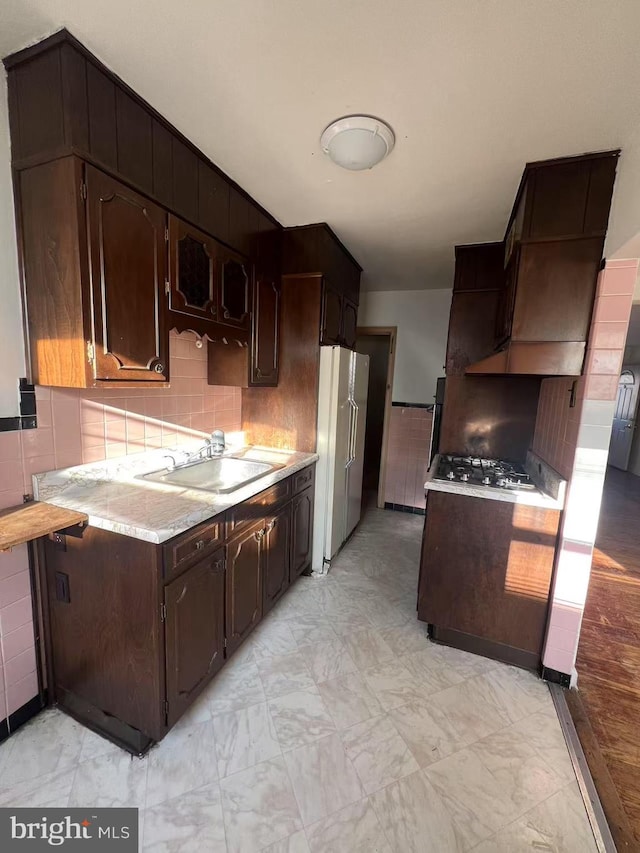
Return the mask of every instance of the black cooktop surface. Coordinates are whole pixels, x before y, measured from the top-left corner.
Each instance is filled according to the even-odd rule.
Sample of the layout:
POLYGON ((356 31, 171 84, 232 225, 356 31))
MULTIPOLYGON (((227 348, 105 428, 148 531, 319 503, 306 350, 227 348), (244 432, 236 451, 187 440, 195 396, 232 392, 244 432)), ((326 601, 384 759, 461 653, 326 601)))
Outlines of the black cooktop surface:
POLYGON ((536 486, 524 469, 524 465, 506 460, 444 454, 440 457, 435 479, 492 488, 515 490, 536 490, 536 486))

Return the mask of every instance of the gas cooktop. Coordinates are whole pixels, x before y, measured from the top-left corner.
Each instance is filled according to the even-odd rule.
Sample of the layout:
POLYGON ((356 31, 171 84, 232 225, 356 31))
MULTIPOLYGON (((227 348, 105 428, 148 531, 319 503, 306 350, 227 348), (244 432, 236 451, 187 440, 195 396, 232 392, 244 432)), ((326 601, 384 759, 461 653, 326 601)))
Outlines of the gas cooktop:
POLYGON ((524 469, 523 465, 503 460, 466 456, 446 455, 442 454, 435 475, 435 479, 464 484, 517 491, 522 490, 539 490, 524 469))

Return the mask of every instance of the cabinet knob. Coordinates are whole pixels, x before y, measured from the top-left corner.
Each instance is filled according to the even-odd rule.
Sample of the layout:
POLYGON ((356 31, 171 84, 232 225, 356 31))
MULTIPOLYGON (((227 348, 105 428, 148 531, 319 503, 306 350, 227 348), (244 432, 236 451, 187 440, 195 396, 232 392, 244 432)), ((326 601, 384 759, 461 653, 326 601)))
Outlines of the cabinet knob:
POLYGON ((196 550, 203 550, 205 547, 205 540, 201 539, 196 542, 195 545, 196 550))
POLYGON ((267 526, 265 532, 266 533, 267 533, 273 530, 276 525, 276 519, 274 518, 267 526))
POLYGON ((266 532, 266 529, 262 529, 257 531, 254 533, 255 540, 259 542, 264 536, 266 532))
POLYGON ((155 372, 160 374, 164 373, 165 369, 163 364, 159 362, 154 365, 154 368, 153 368, 155 372))

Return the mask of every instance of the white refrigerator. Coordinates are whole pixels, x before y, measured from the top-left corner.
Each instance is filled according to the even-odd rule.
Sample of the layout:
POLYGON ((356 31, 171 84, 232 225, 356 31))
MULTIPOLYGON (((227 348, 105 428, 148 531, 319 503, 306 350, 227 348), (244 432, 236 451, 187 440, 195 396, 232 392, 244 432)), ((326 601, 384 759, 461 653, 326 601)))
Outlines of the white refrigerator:
POLYGON ((332 560, 358 523, 361 512, 363 465, 368 385, 369 357, 344 348, 322 346, 320 357, 319 390, 317 433, 317 450, 319 458, 316 468, 315 507, 312 564, 313 573, 326 573, 332 560))

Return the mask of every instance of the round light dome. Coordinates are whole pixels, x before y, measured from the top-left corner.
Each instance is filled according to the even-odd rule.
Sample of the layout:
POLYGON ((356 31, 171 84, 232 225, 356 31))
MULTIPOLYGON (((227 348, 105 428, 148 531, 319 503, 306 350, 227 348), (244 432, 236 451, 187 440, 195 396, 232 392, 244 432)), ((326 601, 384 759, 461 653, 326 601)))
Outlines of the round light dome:
POLYGON ((357 115, 344 117, 333 122, 323 131, 320 141, 322 149, 337 165, 350 170, 361 170, 370 169, 387 156, 394 147, 395 139, 393 131, 385 122, 373 117, 357 115))

